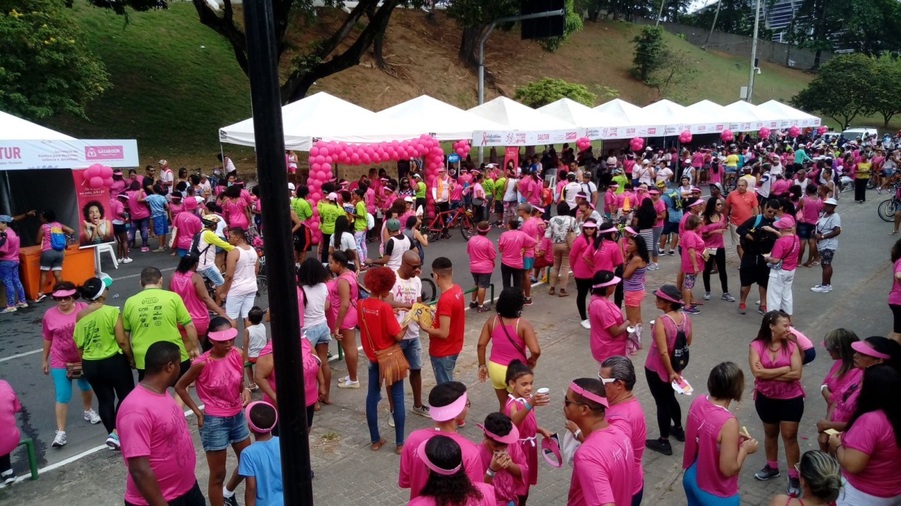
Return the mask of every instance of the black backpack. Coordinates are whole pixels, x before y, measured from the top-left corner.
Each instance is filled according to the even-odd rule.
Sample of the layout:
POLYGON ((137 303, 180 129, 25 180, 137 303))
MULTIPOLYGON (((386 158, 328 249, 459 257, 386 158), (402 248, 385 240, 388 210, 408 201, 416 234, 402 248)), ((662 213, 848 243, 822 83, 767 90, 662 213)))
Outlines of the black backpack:
POLYGON ((189 252, 193 255, 199 257, 203 256, 212 245, 208 244, 201 252, 199 249, 199 245, 201 238, 202 234, 207 230, 203 229, 195 234, 192 240, 189 252))
MULTIPOLYGON (((670 360, 673 370, 678 373, 684 370, 689 363, 690 355, 687 337, 682 327, 684 327, 684 320, 681 326, 677 325, 676 327, 677 331, 674 343, 673 348, 670 354, 670 360)), ((671 317, 671 321, 675 324, 675 322, 671 317)))

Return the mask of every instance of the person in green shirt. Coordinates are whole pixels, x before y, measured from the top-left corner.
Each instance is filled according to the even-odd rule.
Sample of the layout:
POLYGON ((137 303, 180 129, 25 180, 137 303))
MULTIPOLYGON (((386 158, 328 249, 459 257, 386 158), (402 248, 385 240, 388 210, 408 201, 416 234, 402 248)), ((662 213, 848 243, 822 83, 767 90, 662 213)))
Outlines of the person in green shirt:
POLYGON ((426 184, 422 180, 422 176, 418 173, 412 174, 414 186, 414 196, 416 200, 416 208, 423 207, 421 208, 425 209, 427 204, 426 196, 427 188, 426 184))
POLYGON ((108 435, 106 443, 112 450, 119 450, 120 445, 115 426, 118 404, 135 388, 131 370, 135 365, 130 344, 126 337, 122 318, 117 307, 105 304, 112 281, 109 277, 99 278, 95 277, 87 280, 80 289, 81 297, 88 301, 89 305, 77 315, 73 338, 82 358, 82 367, 84 375, 96 394, 99 406, 99 415, 108 435))
POLYGON ((292 199, 290 207, 300 222, 299 226, 295 226, 293 233, 294 237, 295 262, 299 264, 303 262, 306 258, 307 252, 312 248, 312 231, 307 222, 313 217, 313 210, 311 205, 307 198, 309 194, 309 188, 304 185, 299 185, 295 191, 296 198, 292 199))
POLYGON ((361 261, 368 258, 368 251, 366 239, 366 235, 368 228, 368 213, 364 199, 366 190, 362 188, 357 188, 352 195, 352 203, 354 206, 354 236, 357 247, 357 254, 361 261))
POLYGON ((495 184, 490 172, 485 172, 485 176, 481 182, 485 195, 485 206, 484 219, 489 220, 494 200, 495 184))
POLYGON ((139 380, 143 380, 144 370, 144 357, 151 344, 160 341, 166 341, 178 345, 181 355, 181 376, 190 368, 190 359, 200 356, 201 352, 195 327, 184 303, 178 295, 162 288, 163 280, 161 271, 154 267, 146 267, 141 272, 142 291, 126 300, 123 311, 123 326, 125 331, 131 333, 131 345, 139 380), (184 328, 184 336, 179 332, 178 324, 184 328))
POLYGON ((611 182, 619 185, 616 191, 616 195, 622 194, 625 190, 625 185, 631 182, 624 174, 622 169, 615 169, 615 175, 611 178, 611 182))
POLYGON ((328 247, 331 237, 335 229, 335 222, 339 216, 345 215, 345 211, 337 204, 338 197, 336 193, 332 192, 316 204, 319 212, 321 239, 319 246, 319 251, 320 261, 324 263, 328 261, 328 247))
POLYGON ((506 177, 501 173, 498 178, 494 182, 494 189, 493 193, 496 216, 497 216, 497 226, 502 226, 503 220, 503 196, 505 192, 506 182, 506 177))

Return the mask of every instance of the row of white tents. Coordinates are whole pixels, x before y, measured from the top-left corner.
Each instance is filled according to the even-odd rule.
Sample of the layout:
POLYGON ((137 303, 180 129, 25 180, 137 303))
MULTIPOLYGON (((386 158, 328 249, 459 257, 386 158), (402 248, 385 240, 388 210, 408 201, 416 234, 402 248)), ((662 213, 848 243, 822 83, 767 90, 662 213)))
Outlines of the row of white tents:
MULTIPOLYGON (((819 127, 821 119, 773 100, 757 105, 741 101, 724 106, 705 100, 685 107, 665 99, 641 108, 618 98, 593 108, 565 98, 535 110, 505 97, 500 97, 468 110, 463 110, 426 95, 420 96, 376 113, 324 92, 320 92, 282 107, 285 148, 308 152, 316 140, 356 143, 375 143, 416 138, 427 133, 439 140, 472 139, 475 146, 524 146, 572 142, 582 137, 598 140, 675 136, 686 131, 696 134, 716 134, 728 129, 735 132, 769 129, 819 127)), ((253 118, 249 119, 219 129, 220 143, 254 146, 253 118)))

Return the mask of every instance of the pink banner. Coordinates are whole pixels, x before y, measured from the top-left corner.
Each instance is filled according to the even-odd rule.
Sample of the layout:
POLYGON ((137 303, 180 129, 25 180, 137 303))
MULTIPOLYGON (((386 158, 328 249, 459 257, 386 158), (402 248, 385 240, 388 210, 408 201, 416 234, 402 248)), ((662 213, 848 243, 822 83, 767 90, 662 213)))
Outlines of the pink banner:
POLYGON ((90 188, 84 177, 85 170, 72 170, 77 199, 79 222, 79 242, 82 247, 90 247, 100 244, 114 242, 114 233, 111 219, 109 190, 105 187, 97 188, 90 188))
POLYGON ((508 161, 512 160, 514 164, 514 168, 519 168, 519 147, 513 146, 507 146, 505 149, 505 153, 504 162, 503 166, 505 170, 508 166, 508 161))

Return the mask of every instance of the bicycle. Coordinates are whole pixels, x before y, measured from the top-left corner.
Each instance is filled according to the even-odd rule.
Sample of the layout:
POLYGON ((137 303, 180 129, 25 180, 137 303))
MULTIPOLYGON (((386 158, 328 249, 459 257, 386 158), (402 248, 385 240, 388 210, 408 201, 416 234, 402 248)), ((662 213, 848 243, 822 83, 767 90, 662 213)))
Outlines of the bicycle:
POLYGON ((463 237, 468 241, 474 234, 473 212, 469 209, 461 206, 459 208, 437 213, 430 223, 422 228, 421 232, 428 237, 430 242, 437 241, 442 238, 449 238, 450 236, 447 230, 459 226, 463 237))
POLYGON ((887 222, 892 222, 898 209, 901 208, 901 184, 896 183, 894 186, 895 193, 892 197, 881 202, 877 207, 877 215, 883 220, 887 222))

